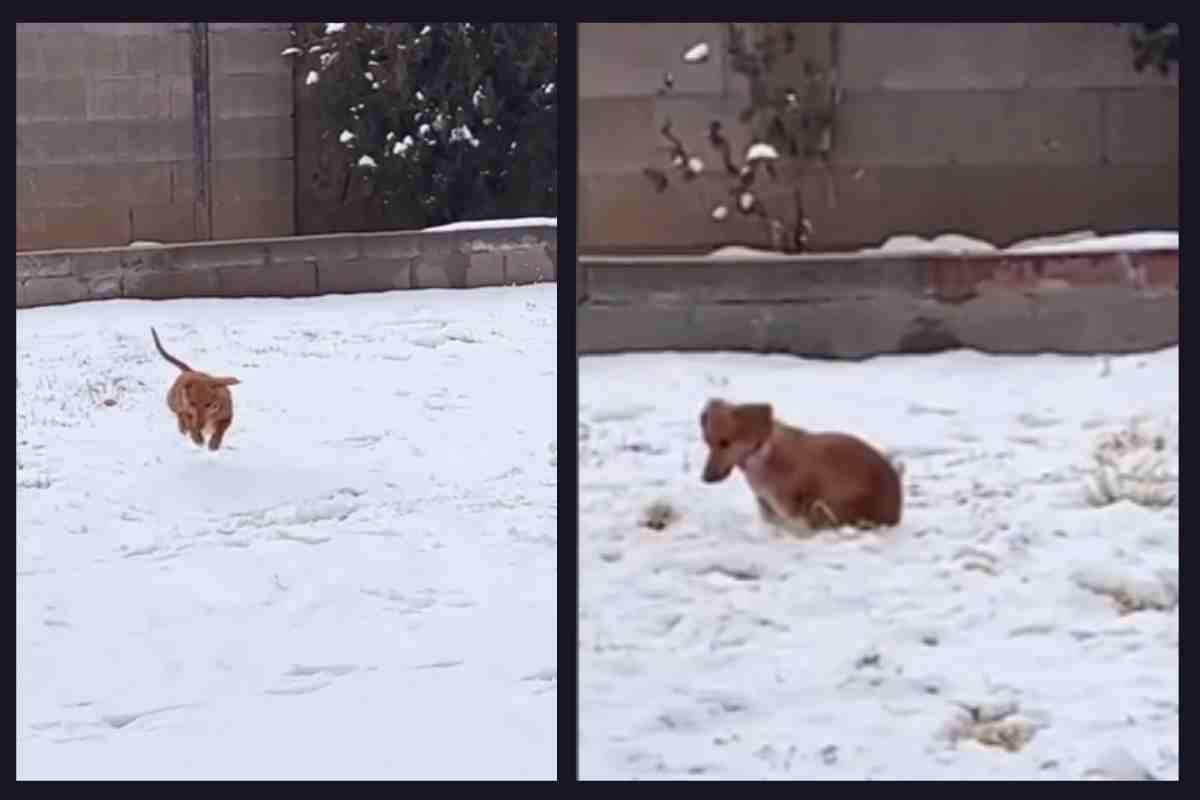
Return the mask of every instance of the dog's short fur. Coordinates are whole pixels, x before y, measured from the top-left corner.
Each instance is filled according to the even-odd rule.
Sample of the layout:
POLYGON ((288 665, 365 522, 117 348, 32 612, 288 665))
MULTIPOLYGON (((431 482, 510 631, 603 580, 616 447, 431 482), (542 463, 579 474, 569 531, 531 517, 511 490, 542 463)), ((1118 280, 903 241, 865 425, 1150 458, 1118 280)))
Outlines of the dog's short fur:
POLYGON ((209 436, 208 447, 214 451, 219 448, 233 418, 232 398, 228 387, 241 382, 235 377, 216 377, 196 371, 164 350, 155 331, 151 328, 153 339, 158 352, 169 362, 182 371, 168 391, 167 400, 168 407, 177 416, 180 433, 189 434, 193 442, 203 446, 205 435, 209 436))
POLYGON ((707 484, 724 480, 736 466, 740 467, 757 499, 762 517, 773 524, 815 530, 850 524, 866 527, 897 524, 901 517, 902 492, 899 472, 883 455, 861 439, 844 433, 809 432, 775 421, 770 404, 732 404, 716 398, 707 403, 700 418, 704 439, 710 450, 702 477, 707 484))

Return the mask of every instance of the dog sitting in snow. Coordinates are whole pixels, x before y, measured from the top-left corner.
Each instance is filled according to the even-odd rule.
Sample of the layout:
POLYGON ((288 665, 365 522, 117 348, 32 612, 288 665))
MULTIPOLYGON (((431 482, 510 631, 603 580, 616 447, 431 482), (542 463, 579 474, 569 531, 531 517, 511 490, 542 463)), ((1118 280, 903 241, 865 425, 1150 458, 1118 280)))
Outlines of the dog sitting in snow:
POLYGON ((902 499, 900 472, 878 451, 858 437, 836 432, 809 432, 775 421, 770 404, 732 404, 715 398, 705 405, 700 420, 709 455, 702 477, 707 484, 724 480, 736 466, 741 469, 757 499, 761 514, 769 523, 809 531, 851 524, 861 527, 891 526, 900 522, 902 499))
POLYGON ((169 409, 177 416, 180 433, 189 434, 196 444, 203 445, 205 436, 209 436, 208 449, 215 451, 220 447, 224 436, 232 422, 232 397, 228 387, 241 382, 235 377, 216 377, 194 370, 188 365, 167 353, 161 344, 155 330, 151 328, 153 339, 158 352, 169 362, 182 371, 168 391, 167 402, 169 409))

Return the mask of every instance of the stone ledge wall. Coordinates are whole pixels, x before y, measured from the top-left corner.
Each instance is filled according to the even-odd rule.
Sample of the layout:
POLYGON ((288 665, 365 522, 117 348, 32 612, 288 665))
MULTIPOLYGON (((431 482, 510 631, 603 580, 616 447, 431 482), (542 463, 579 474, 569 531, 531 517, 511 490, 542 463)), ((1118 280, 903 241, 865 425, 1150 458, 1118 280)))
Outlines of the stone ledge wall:
POLYGON ((191 297, 296 296, 434 288, 468 288, 553 281, 557 279, 556 228, 545 226, 488 229, 373 233, 194 243, 150 247, 24 252, 17 254, 17 308, 116 298, 165 299, 191 297))
POLYGON ((931 352, 963 346, 993 353, 1059 352, 1064 353, 1137 352, 1178 344, 1179 331, 1178 250, 1030 255, 858 255, 732 260, 669 257, 581 258, 577 270, 577 341, 580 354, 638 351, 739 350, 837 358, 861 358, 890 353, 931 352))

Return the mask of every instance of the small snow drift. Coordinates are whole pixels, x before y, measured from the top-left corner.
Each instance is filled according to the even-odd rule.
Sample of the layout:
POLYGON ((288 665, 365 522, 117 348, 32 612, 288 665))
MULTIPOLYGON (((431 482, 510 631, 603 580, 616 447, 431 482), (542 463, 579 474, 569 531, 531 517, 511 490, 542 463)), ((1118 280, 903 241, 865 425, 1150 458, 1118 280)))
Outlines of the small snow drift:
POLYGON ((954 233, 946 233, 928 240, 919 236, 907 235, 895 235, 890 237, 878 248, 865 249, 861 252, 882 252, 895 254, 912 253, 935 253, 939 252, 962 253, 988 253, 996 251, 996 246, 972 237, 954 233))
POLYGON ((1044 726, 1019 714, 1019 705, 1015 702, 973 704, 958 702, 959 709, 937 734, 952 745, 965 740, 975 741, 982 745, 1001 748, 1009 752, 1019 751, 1032 741, 1038 729, 1044 726))
POLYGON ((748 149, 745 158, 747 162, 763 160, 774 160, 779 158, 777 150, 770 144, 760 142, 751 145, 748 149))
POLYGON ((1160 507, 1178 504, 1179 439, 1177 418, 1153 421, 1142 418, 1131 420, 1127 427, 1101 435, 1093 453, 1094 467, 1086 486, 1086 499, 1092 506, 1103 506, 1125 500, 1148 507, 1160 507))
POLYGON ((1164 570, 1156 574, 1138 575, 1120 571, 1105 564, 1096 564, 1075 570, 1071 577, 1073 582, 1083 589, 1112 599, 1122 615, 1146 610, 1169 611, 1175 608, 1179 599, 1179 578, 1177 570, 1164 570))

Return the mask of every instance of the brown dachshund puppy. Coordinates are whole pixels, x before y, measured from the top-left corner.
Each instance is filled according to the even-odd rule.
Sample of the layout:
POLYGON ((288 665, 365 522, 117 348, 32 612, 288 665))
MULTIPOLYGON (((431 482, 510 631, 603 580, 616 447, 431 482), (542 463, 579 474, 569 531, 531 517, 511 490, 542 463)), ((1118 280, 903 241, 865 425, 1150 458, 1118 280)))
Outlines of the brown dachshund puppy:
POLYGON ((163 348, 155 331, 151 328, 155 346, 164 358, 182 371, 169 390, 167 397, 168 408, 177 416, 180 432, 186 434, 198 445, 204 445, 204 435, 209 435, 208 448, 214 451, 220 447, 223 437, 230 426, 233 418, 231 393, 227 387, 241 383, 235 377, 215 377, 193 370, 190 366, 168 354, 163 348))
POLYGON ((702 477, 707 484, 724 480, 735 466, 740 467, 759 503, 760 512, 768 522, 793 528, 813 530, 851 524, 866 527, 897 524, 901 517, 902 493, 899 472, 882 454, 857 437, 842 433, 805 431, 774 420, 772 406, 765 404, 734 405, 715 398, 707 403, 700 418, 704 439, 711 450, 702 477))

